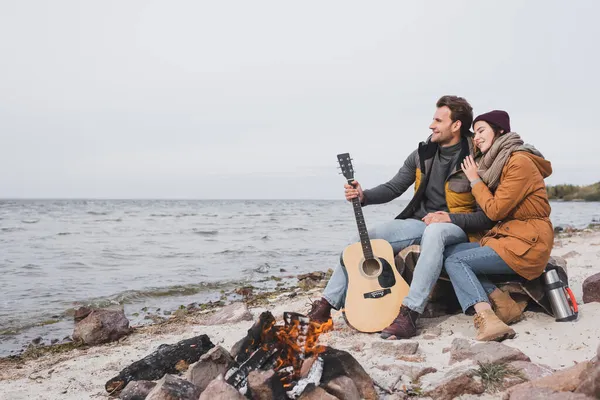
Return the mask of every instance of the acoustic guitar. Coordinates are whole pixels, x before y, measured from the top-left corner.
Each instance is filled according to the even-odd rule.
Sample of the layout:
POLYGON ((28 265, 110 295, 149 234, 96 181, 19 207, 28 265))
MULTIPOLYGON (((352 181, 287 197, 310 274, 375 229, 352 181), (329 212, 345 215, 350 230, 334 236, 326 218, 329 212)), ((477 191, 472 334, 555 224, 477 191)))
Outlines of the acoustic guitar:
MULTIPOLYGON (((352 203, 359 234, 360 242, 353 243, 344 249, 341 260, 347 272, 348 280, 348 285, 344 309, 346 321, 356 330, 369 333, 379 332, 391 324, 398 314, 402 301, 409 291, 409 285, 400 275, 395 266, 393 250, 389 242, 382 239, 370 239, 368 233, 359 198, 353 198, 352 203)), ((354 171, 349 153, 337 154, 342 174, 351 186, 354 179, 354 171)))

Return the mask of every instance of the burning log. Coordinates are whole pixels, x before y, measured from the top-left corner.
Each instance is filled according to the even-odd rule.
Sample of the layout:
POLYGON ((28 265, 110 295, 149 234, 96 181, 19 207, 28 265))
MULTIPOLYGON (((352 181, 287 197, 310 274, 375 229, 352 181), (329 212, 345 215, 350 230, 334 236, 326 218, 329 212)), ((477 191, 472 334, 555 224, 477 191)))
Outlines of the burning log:
POLYGON ((298 313, 284 312, 284 326, 275 325, 275 319, 269 311, 262 313, 256 323, 249 329, 246 337, 234 346, 235 358, 240 364, 229 369, 225 375, 225 380, 243 394, 247 393, 248 377, 251 372, 257 370, 267 371, 272 369, 284 387, 288 398, 295 399, 299 397, 307 386, 311 383, 318 386, 323 370, 323 360, 318 358, 318 354, 325 351, 325 347, 317 345, 318 336, 327 329, 327 324, 320 324, 312 321, 307 317, 298 313), (312 363, 309 367, 308 362, 312 363))
POLYGON ((206 335, 205 334, 184 340, 172 345, 163 344, 154 352, 144 358, 133 363, 124 369, 115 377, 106 382, 105 387, 107 392, 112 393, 122 390, 130 381, 144 380, 151 381, 160 379, 166 374, 178 374, 181 364, 188 365, 199 360, 201 356, 215 346, 206 335))
POLYGON ((261 346, 263 341, 270 342, 274 340, 274 338, 270 333, 270 329, 276 323, 275 319, 271 313, 267 311, 261 313, 258 319, 250 329, 248 329, 247 334, 244 338, 234 345, 231 354, 238 363, 243 363, 261 346))

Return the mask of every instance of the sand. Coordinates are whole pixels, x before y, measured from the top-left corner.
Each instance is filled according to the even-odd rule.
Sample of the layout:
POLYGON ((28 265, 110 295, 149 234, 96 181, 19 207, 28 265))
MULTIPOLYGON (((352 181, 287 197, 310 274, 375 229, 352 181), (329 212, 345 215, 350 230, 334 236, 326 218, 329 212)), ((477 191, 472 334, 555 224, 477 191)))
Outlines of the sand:
MULTIPOLYGON (((124 367, 154 351, 160 344, 173 343, 200 334, 207 334, 215 344, 219 344, 228 349, 244 335, 254 321, 243 321, 223 325, 205 326, 198 323, 172 324, 156 329, 146 329, 125 338, 118 342, 84 349, 76 349, 60 354, 48 355, 22 363, 0 363, 0 399, 14 400, 25 399, 89 399, 108 398, 103 385, 124 367)), ((410 340, 419 344, 417 353, 412 359, 398 360, 388 349, 401 341, 384 341, 376 334, 358 333, 347 327, 339 313, 334 313, 334 331, 321 336, 321 342, 350 352, 381 387, 391 388, 404 372, 432 366, 439 371, 426 375, 420 380, 423 390, 433 386, 448 370, 468 363, 468 361, 449 366, 450 353, 442 351, 456 338, 474 339, 475 331, 471 317, 462 314, 431 319, 420 319, 420 335, 410 340)), ((526 312, 526 319, 514 325, 518 336, 502 343, 521 350, 535 362, 559 369, 590 359, 595 355, 600 342, 600 303, 580 304, 580 318, 574 322, 555 322, 553 318, 542 313, 526 312)), ((569 237, 558 238, 552 254, 566 257, 571 286, 578 301, 582 303, 582 283, 585 278, 600 271, 600 232, 584 231, 569 237)), ((249 309, 256 319, 263 310, 270 310, 279 321, 285 311, 307 312, 310 299, 317 300, 320 294, 318 289, 302 293, 291 299, 286 295, 272 299, 269 305, 249 309)), ((497 395, 485 398, 501 398, 497 395)))

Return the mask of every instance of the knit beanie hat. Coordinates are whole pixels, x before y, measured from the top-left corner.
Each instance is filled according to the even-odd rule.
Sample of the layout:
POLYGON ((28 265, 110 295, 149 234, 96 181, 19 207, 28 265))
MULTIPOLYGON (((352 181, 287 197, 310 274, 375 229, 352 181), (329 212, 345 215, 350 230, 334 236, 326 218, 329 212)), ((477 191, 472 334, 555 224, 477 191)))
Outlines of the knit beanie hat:
POLYGON ((510 123, 510 118, 507 112, 500 110, 494 110, 487 113, 482 114, 476 117, 473 122, 473 126, 478 121, 483 121, 494 124, 501 128, 506 133, 511 132, 510 123))

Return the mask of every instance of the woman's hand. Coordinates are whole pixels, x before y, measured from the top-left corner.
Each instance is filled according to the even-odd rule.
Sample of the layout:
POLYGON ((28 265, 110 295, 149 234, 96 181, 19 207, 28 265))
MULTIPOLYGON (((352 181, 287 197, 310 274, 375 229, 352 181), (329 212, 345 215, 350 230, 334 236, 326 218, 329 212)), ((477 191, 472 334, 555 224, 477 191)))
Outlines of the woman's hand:
POLYGON ((477 165, 471 155, 470 155, 466 157, 465 157, 461 165, 461 168, 471 183, 472 182, 479 178, 477 165))

